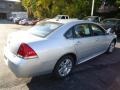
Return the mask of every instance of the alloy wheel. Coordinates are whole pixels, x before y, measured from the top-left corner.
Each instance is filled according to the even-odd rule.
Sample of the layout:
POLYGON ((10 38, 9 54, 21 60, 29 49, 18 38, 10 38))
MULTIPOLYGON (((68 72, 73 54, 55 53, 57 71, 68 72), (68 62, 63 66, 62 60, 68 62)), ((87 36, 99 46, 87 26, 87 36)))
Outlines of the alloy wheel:
POLYGON ((66 59, 64 60, 60 63, 60 64, 58 68, 58 71, 59 75, 63 77, 69 74, 72 68, 72 61, 70 59, 66 59))

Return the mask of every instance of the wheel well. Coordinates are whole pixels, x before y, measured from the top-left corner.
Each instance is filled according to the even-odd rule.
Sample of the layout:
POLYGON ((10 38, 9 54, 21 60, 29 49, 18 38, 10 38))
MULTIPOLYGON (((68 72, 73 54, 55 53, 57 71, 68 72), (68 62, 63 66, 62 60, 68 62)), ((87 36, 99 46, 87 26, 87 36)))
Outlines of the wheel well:
POLYGON ((68 55, 73 57, 74 59, 74 66, 76 64, 77 60, 77 58, 75 54, 73 53, 68 53, 64 55, 61 57, 61 58, 65 56, 69 56, 68 55))
POLYGON ((54 72, 56 65, 60 59, 64 57, 69 55, 73 57, 74 59, 73 63, 74 61, 74 65, 76 65, 77 59, 76 55, 73 53, 68 53, 66 54, 65 54, 60 58, 59 59, 56 63, 54 67, 53 72, 54 72))

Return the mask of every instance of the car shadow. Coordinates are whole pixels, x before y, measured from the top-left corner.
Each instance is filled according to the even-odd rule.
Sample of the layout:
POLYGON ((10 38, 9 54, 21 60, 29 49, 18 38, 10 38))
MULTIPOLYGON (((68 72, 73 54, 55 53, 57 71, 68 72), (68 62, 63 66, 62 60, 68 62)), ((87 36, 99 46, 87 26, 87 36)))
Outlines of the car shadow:
POLYGON ((27 83, 29 90, 119 90, 120 86, 120 56, 119 58, 120 52, 120 48, 116 47, 115 51, 111 54, 103 54, 97 57, 86 62, 76 66, 73 71, 72 74, 67 77, 63 79, 56 79, 50 75, 41 76, 35 77, 33 77, 29 83, 27 83))

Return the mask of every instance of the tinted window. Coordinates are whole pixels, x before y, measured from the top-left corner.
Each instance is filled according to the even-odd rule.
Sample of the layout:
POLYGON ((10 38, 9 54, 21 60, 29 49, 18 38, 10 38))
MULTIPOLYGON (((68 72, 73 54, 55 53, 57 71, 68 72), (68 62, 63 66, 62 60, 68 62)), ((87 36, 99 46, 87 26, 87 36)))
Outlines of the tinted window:
POLYGON ((115 25, 117 22, 117 20, 111 19, 107 19, 109 20, 104 20, 100 23, 111 25, 115 25))
POLYGON ((40 22, 40 23, 36 25, 29 30, 28 31, 33 34, 38 36, 45 37, 55 30, 56 29, 62 25, 61 23, 47 22, 40 22))
POLYGON ((68 19, 67 15, 66 18, 67 19, 68 19))
POLYGON ((65 16, 62 16, 61 19, 65 19, 65 16))
POLYGON ((95 36, 104 35, 105 34, 104 30, 100 27, 96 25, 91 25, 91 28, 93 32, 94 37, 95 36))
POLYGON ((85 37, 91 36, 91 33, 88 25, 86 24, 84 25, 76 25, 74 28, 74 33, 76 38, 85 37))
POLYGON ((99 22, 99 17, 96 17, 94 20, 94 22, 99 22))
POLYGON ((120 25, 120 19, 118 22, 118 25, 120 25))

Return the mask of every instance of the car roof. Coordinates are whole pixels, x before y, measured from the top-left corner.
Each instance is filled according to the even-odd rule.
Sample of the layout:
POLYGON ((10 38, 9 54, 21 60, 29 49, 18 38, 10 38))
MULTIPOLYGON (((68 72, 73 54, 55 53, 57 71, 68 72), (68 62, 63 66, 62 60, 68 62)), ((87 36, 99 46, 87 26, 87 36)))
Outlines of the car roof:
POLYGON ((86 23, 90 23, 90 21, 83 20, 73 19, 67 19, 63 20, 59 19, 60 20, 54 19, 48 19, 50 20, 46 20, 46 21, 59 23, 65 24, 73 22, 77 22, 86 23))

